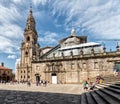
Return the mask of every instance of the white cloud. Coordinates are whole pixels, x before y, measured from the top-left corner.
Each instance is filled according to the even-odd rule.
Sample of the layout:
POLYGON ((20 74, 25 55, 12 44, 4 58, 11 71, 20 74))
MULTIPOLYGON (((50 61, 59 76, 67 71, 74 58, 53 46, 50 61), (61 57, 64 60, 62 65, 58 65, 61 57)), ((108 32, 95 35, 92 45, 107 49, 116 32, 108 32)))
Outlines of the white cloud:
POLYGON ((120 5, 119 7, 120 1, 118 0, 102 0, 104 1, 96 0, 77 0, 64 0, 66 1, 60 0, 54 1, 56 2, 51 3, 53 10, 53 15, 59 14, 58 15, 58 16, 63 15, 67 16, 66 17, 65 22, 66 30, 70 30, 66 28, 71 27, 67 25, 72 21, 73 21, 75 26, 79 28, 79 30, 80 32, 82 28, 83 29, 89 32, 93 36, 98 37, 96 36, 107 38, 120 38, 119 33, 120 35, 120 19, 119 21, 120 15, 120 5))
POLYGON ((14 39, 21 38, 23 33, 23 31, 21 27, 15 24, 2 24, 4 25, 0 25, 0 35, 6 37, 14 39))
POLYGON ((14 59, 18 56, 14 55, 8 55, 8 57, 6 58, 10 59, 14 59))
POLYGON ((6 7, 0 4, 0 14, 3 14, 1 15, 0 16, 0 22, 3 23, 11 23, 13 21, 17 21, 22 17, 18 11, 16 6, 12 4, 10 6, 6 7))
POLYGON ((40 35, 39 40, 39 41, 44 43, 47 44, 45 43, 49 44, 53 44, 57 43, 58 34, 53 32, 48 31, 46 32, 42 32, 42 34, 45 34, 41 37, 40 35))
POLYGON ((33 0, 31 1, 35 4, 33 5, 40 5, 38 4, 45 5, 48 0, 33 0))
POLYGON ((11 0, 12 2, 17 3, 21 3, 23 1, 21 0, 11 0))
POLYGON ((12 43, 12 41, 6 38, 0 36, 0 52, 3 53, 14 53, 14 49, 15 47, 12 43))
POLYGON ((10 3, 10 5, 9 6, 5 6, 5 5, 1 3, 0 6, 0 15, 1 13, 0 18, 0 53, 14 54, 18 54, 18 48, 20 44, 19 43, 21 39, 23 36, 23 30, 21 26, 18 25, 20 24, 15 22, 18 22, 23 19, 22 16, 24 15, 21 15, 17 8, 14 4, 10 3))

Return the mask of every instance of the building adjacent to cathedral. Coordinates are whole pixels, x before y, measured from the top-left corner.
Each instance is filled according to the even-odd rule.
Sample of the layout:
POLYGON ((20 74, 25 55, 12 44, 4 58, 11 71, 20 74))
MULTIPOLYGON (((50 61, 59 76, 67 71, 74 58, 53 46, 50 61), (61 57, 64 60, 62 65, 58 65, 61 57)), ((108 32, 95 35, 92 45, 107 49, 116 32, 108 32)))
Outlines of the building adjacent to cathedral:
POLYGON ((0 83, 7 82, 9 82, 14 79, 13 76, 12 69, 8 68, 5 67, 3 61, 0 66, 0 83))
POLYGON ((21 53, 20 62, 18 62, 16 69, 16 77, 18 81, 29 81, 35 82, 41 80, 45 80, 49 82, 50 83, 55 83, 53 84, 60 83, 79 83, 83 81, 85 79, 94 77, 98 74, 105 76, 111 74, 113 74, 113 70, 119 70, 120 56, 119 46, 117 44, 116 49, 116 51, 112 52, 106 52, 106 48, 100 44, 99 43, 91 42, 87 42, 87 36, 80 36, 76 35, 76 33, 74 29, 72 29, 71 34, 67 37, 59 41, 59 44, 54 47, 47 47, 41 48, 38 42, 38 37, 37 32, 35 26, 35 21, 32 12, 32 10, 30 10, 29 16, 28 16, 25 29, 24 32, 24 39, 21 44, 21 53))

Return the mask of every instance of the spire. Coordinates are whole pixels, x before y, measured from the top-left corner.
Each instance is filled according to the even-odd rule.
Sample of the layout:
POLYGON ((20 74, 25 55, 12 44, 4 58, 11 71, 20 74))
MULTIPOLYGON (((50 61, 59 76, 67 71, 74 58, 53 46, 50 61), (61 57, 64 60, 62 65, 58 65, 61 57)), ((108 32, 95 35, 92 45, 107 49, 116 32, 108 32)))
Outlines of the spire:
POLYGON ((33 16, 32 10, 32 6, 30 6, 30 9, 29 14, 27 20, 25 31, 31 31, 29 30, 36 31, 35 28, 35 20, 33 16))

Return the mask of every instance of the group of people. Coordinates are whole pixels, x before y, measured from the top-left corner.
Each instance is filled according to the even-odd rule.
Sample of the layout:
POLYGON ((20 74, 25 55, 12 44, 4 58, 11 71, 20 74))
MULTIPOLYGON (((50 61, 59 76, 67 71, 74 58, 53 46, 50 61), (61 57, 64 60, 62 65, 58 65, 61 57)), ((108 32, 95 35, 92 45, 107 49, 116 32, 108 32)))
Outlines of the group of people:
POLYGON ((93 82, 88 78, 88 79, 83 81, 83 87, 84 91, 89 90, 94 90, 95 86, 95 84, 99 84, 103 83, 103 79, 104 80, 100 75, 97 75, 96 80, 97 81, 93 82))
POLYGON ((96 83, 99 84, 103 83, 103 79, 104 80, 99 74, 96 78, 96 83))
MULTIPOLYGON (((47 81, 45 80, 39 80, 41 81, 36 81, 36 86, 41 86, 42 84, 45 88, 47 84, 47 81)), ((29 80, 27 83, 28 86, 31 86, 31 82, 29 80)))
POLYGON ((89 83, 86 79, 86 81, 83 81, 83 85, 84 91, 89 90, 93 90, 95 87, 95 83, 90 81, 89 83))
POLYGON ((39 80, 41 81, 36 81, 36 86, 40 86, 39 85, 41 86, 42 84, 45 88, 47 84, 47 81, 45 80, 39 80))

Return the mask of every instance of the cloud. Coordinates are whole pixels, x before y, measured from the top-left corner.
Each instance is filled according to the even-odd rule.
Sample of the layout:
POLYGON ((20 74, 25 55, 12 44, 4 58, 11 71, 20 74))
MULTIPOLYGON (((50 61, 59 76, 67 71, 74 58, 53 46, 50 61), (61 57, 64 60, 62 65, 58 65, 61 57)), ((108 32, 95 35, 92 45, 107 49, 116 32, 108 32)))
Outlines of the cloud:
POLYGON ((17 21, 22 17, 18 11, 16 6, 12 4, 7 7, 3 6, 5 5, 0 4, 0 14, 3 14, 1 15, 0 16, 0 23, 11 23, 13 21, 17 21))
POLYGON ((11 0, 12 2, 16 3, 20 3, 24 0, 11 0))
POLYGON ((45 5, 46 4, 48 0, 32 0, 32 1, 34 5, 40 5, 38 4, 45 5))
POLYGON ((23 30, 21 26, 20 27, 19 23, 16 23, 23 19, 22 16, 19 11, 15 5, 11 3, 7 6, 5 6, 5 5, 1 3, 0 6, 0 15, 1 13, 0 18, 0 53, 14 54, 18 54, 19 52, 18 53, 18 48, 20 44, 20 40, 21 40, 23 36, 22 33, 23 35, 23 30))
POLYGON ((15 55, 8 55, 8 57, 6 58, 11 59, 16 59, 18 57, 15 55))
POLYGON ((15 47, 12 43, 12 41, 6 38, 0 36, 0 52, 3 53, 14 53, 14 49, 15 47))
POLYGON ((13 39, 22 38, 23 31, 21 27, 15 24, 8 24, 10 23, 6 24, 0 25, 0 32, 1 30, 0 35, 2 36, 13 39))
POLYGON ((46 43, 50 45, 56 44, 58 41, 57 42, 58 36, 58 34, 53 32, 48 31, 46 32, 41 32, 42 37, 41 35, 38 40, 39 40, 40 43, 45 43, 46 45, 46 43))
POLYGON ((69 30, 71 22, 73 22, 75 27, 78 28, 79 31, 83 30, 82 29, 88 32, 91 36, 96 37, 98 36, 104 38, 120 38, 119 33, 120 35, 120 19, 119 21, 120 15, 120 5, 119 7, 120 1, 118 0, 106 0, 102 1, 98 0, 89 0, 91 1, 85 0, 75 0, 71 1, 67 0, 63 1, 62 0, 58 0, 52 3, 51 2, 52 10, 52 14, 55 15, 57 14, 59 16, 63 15, 66 16, 65 21, 65 30, 69 30))

